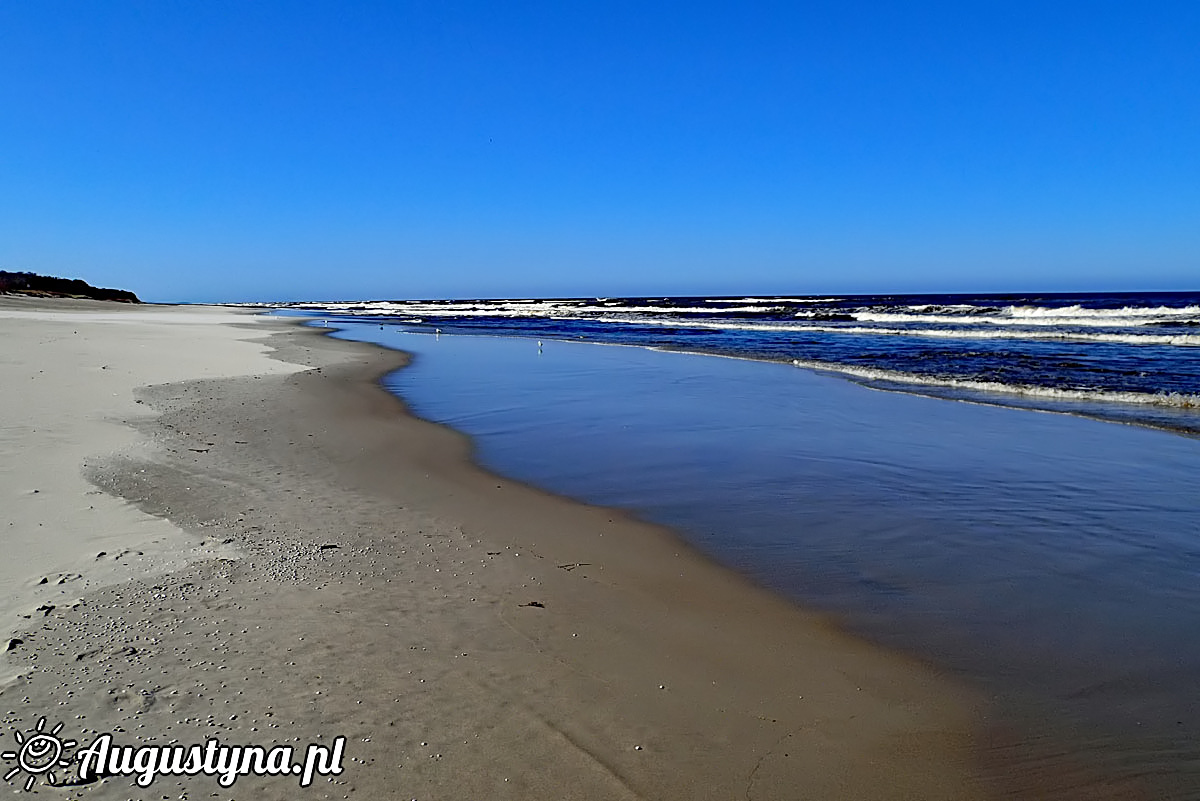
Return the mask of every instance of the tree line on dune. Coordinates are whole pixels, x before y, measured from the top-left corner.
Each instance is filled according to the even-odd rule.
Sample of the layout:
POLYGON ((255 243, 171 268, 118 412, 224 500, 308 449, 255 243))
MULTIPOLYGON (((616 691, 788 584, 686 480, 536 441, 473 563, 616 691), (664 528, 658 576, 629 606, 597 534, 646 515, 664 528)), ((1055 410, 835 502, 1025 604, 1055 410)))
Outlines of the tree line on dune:
POLYGON ((141 302, 132 291, 95 287, 80 279, 70 279, 40 275, 30 272, 16 272, 0 271, 0 294, 18 294, 48 297, 70 297, 133 303, 141 302))

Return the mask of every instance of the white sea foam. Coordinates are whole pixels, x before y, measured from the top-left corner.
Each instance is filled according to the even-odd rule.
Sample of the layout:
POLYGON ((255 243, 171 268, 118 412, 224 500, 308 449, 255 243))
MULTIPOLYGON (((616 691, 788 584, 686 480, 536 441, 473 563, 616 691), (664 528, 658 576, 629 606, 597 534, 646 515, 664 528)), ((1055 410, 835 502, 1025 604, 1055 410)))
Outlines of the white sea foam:
POLYGON ((1124 307, 1117 309, 1092 309, 1075 305, 1061 308, 1033 306, 1024 306, 1006 307, 1007 313, 1014 317, 1068 316, 1077 317, 1118 318, 1139 317, 1193 317, 1200 316, 1200 306, 1172 307, 1124 307))
POLYGON ((760 312, 769 311, 771 307, 749 305, 713 309, 694 307, 626 306, 608 306, 600 308, 585 306, 575 307, 571 310, 578 313, 607 313, 618 312, 636 314, 704 314, 735 312, 760 312))
POLYGON ((869 334, 891 336, 908 336, 953 339, 977 339, 982 340, 997 339, 1098 342, 1140 345, 1200 346, 1200 335, 1194 334, 1169 335, 1159 334, 1104 333, 1036 330, 994 330, 931 328, 911 329, 880 328, 861 326, 848 326, 844 327, 811 325, 807 326, 796 326, 795 330, 817 331, 835 333, 869 334))
POLYGON ((545 317, 560 311, 563 307, 552 303, 533 301, 522 301, 513 303, 495 304, 459 302, 451 303, 388 302, 380 301, 365 303, 341 303, 305 304, 305 308, 314 308, 334 313, 338 312, 360 316, 384 316, 400 314, 452 317, 476 317, 481 316, 504 317, 545 317))
MULTIPOLYGON (((591 302, 571 301, 540 301, 525 300, 496 302, 399 302, 377 301, 362 303, 338 303, 304 304, 308 308, 316 308, 331 312, 340 312, 364 316, 380 316, 401 313, 448 317, 506 317, 583 318, 616 312, 632 314, 712 314, 715 310, 706 308, 686 307, 597 305, 591 302)), ((744 305, 722 308, 720 312, 762 312, 770 310, 761 306, 744 305)))
MULTIPOLYGON (((1026 306, 988 307, 968 306, 964 307, 920 305, 907 307, 914 313, 902 312, 850 311, 851 316, 861 322, 906 323, 952 323, 973 325, 1067 327, 1133 327, 1167 323, 1200 322, 1200 306, 1172 307, 1125 307, 1118 309, 1090 309, 1079 306, 1055 307, 1026 306), (928 313, 935 309, 950 310, 950 313, 928 313)), ((808 317, 812 313, 800 313, 808 317)))
POLYGON ((1082 332, 1035 330, 991 330, 943 328, 890 328, 863 326, 845 326, 810 324, 764 323, 732 321, 672 320, 635 320, 609 316, 598 318, 596 322, 726 330, 770 332, 804 332, 941 338, 948 339, 997 339, 1104 342, 1143 345, 1200 346, 1200 334, 1184 334, 1180 335, 1082 332))
POLYGON ((929 315, 877 312, 852 312, 851 316, 860 322, 903 323, 924 323, 999 326, 1078 327, 1091 327, 1112 328, 1139 327, 1165 323, 1200 322, 1200 313, 1195 317, 1162 317, 1138 316, 1116 317, 1030 315, 1021 317, 950 315, 929 315))
MULTIPOLYGON (((727 313, 757 313, 784 312, 793 303, 817 304, 835 302, 837 298, 747 298, 736 299, 706 299, 707 306, 622 305, 622 301, 608 299, 586 300, 554 300, 378 301, 304 304, 307 308, 364 316, 381 316, 401 314, 448 317, 548 318, 553 319, 595 318, 618 314, 629 315, 687 317, 727 313)), ((972 327, 1038 328, 1128 328, 1177 323, 1200 323, 1200 306, 1170 307, 1125 307, 1117 309, 1091 309, 1076 305, 1063 307, 1023 306, 988 307, 965 304, 916 304, 905 307, 906 311, 879 311, 864 309, 809 310, 794 312, 796 319, 820 319, 832 314, 847 314, 860 323, 958 325, 972 327)), ((1160 340, 1158 344, 1194 344, 1186 334, 1182 339, 1160 340)), ((710 327, 725 327, 724 321, 710 327)), ((742 330, 771 330, 746 327, 742 330)), ((939 333, 917 335, 948 336, 939 333)), ((1106 338, 1098 341, 1124 341, 1106 338)))
POLYGON ((420 313, 432 316, 456 317, 483 316, 511 317, 586 316, 611 313, 704 315, 734 312, 761 313, 784 309, 786 303, 820 303, 837 299, 792 299, 756 298, 705 300, 706 303, 723 304, 718 307, 688 306, 626 305, 624 301, 602 298, 591 300, 493 300, 455 301, 374 301, 315 303, 297 304, 307 308, 371 316, 398 313, 420 313))
POLYGON ((884 369, 849 366, 818 361, 793 359, 792 364, 799 367, 847 375, 870 380, 909 385, 938 387, 1058 400, 1147 405, 1186 409, 1200 409, 1200 396, 1180 393, 1150 393, 1095 390, 1065 389, 975 380, 925 376, 884 369))
POLYGON ((909 305, 904 307, 914 312, 923 313, 936 311, 940 310, 944 311, 959 312, 977 310, 988 310, 994 307, 986 307, 969 304, 918 304, 916 305, 909 305))
POLYGON ((704 303, 762 303, 773 304, 796 303, 813 304, 838 302, 844 300, 844 298, 829 297, 809 298, 791 298, 779 297, 767 298, 747 297, 738 299, 704 299, 704 303))

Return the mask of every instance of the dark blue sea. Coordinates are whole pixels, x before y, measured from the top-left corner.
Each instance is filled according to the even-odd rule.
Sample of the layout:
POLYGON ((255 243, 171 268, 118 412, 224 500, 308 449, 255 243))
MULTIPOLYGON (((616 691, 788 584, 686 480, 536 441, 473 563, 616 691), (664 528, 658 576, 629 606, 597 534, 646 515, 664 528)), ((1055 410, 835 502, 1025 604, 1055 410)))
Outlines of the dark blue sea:
POLYGON ((836 297, 620 298, 351 302, 295 305, 318 312, 375 319, 449 333, 479 333, 624 344, 787 362, 802 367, 832 371, 871 386, 962 399, 1088 414, 1200 434, 1200 292, 1153 293, 1006 295, 889 295, 836 297))
POLYGON ((1084 798, 1106 783, 1121 797, 1200 798, 1200 366, 1200 292, 1175 294, 402 301, 302 305, 304 311, 341 329, 338 335, 413 352, 414 363, 385 381, 417 414, 473 435, 479 461, 491 469, 587 502, 622 507, 678 530, 698 548, 871 639, 929 660, 985 690, 997 728, 1019 732, 1020 748, 1005 751, 1008 772, 1049 771, 1072 777, 1084 798))

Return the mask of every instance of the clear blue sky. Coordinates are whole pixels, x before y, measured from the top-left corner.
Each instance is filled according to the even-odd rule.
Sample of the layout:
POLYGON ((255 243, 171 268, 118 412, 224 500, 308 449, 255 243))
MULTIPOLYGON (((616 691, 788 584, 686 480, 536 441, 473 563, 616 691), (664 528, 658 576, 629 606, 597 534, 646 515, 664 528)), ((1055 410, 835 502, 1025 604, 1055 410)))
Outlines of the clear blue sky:
POLYGON ((480 2, 116 2, 9 0, 0 4, 0 269, 25 269, 133 289, 148 299, 209 301, 319 298, 1150 289, 1200 289, 1200 2, 970 2, 480 2))

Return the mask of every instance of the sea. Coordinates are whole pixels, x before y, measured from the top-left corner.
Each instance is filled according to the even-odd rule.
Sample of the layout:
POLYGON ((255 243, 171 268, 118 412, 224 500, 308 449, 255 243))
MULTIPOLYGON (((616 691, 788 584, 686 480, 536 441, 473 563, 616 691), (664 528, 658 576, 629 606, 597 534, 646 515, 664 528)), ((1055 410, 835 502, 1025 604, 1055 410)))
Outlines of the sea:
POLYGON ((454 332, 590 341, 785 362, 802 367, 833 372, 877 388, 1088 415, 1200 434, 1200 292, 1149 293, 1002 295, 862 295, 839 297, 666 297, 352 302, 296 306, 330 314, 377 319, 454 332))
POLYGON ((344 337, 406 350, 414 361, 383 382, 419 415, 472 435, 481 465, 581 501, 620 508, 675 529, 701 551, 862 636, 930 662, 981 689, 988 700, 989 735, 980 738, 988 769, 1011 786, 1061 784, 1059 797, 1200 798, 1200 292, 1174 293, 403 300, 283 304, 279 313, 308 315, 344 337))

